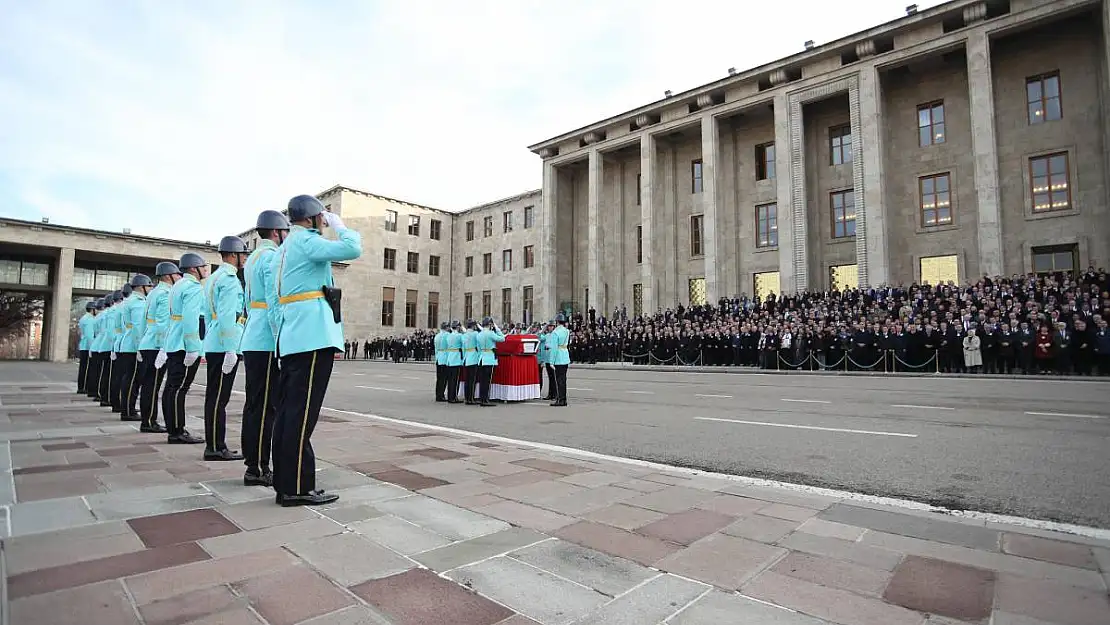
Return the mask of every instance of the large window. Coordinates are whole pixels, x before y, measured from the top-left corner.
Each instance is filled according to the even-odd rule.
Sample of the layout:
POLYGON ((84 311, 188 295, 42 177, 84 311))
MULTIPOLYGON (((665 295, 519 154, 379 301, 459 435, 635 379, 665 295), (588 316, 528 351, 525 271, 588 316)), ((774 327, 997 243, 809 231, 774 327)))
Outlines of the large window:
POLYGON ((415 252, 407 252, 407 273, 419 273, 419 254, 415 252))
POLYGON ((534 206, 525 206, 524 209, 524 228, 529 229, 533 228, 534 224, 534 206))
POLYGON ((922 177, 919 180, 920 208, 922 226, 929 227, 952 224, 953 218, 950 188, 950 177, 948 173, 943 173, 935 175, 922 177))
POLYGON ((853 158, 852 147, 852 137, 850 125, 841 125, 829 129, 830 163, 832 166, 851 163, 853 158))
MULTIPOLYGON (((0 260, 0 283, 19 284, 30 286, 49 286, 49 264, 14 260, 0 260)), ((126 272, 118 272, 123 276, 119 286, 128 279, 126 272)))
POLYGON ((756 248, 776 247, 778 243, 777 204, 772 203, 763 205, 756 206, 756 217, 757 231, 756 248))
POLYGON ((512 271, 512 249, 508 249, 503 251, 502 256, 502 271, 512 271))
POLYGON ((483 220, 483 233, 484 237, 492 236, 493 232, 493 220, 492 216, 486 216, 483 220))
POLYGON ((441 235, 442 223, 440 220, 436 220, 432 219, 434 220, 430 220, 430 238, 433 240, 441 240, 441 235))
POLYGON ((1035 273, 1041 275, 1060 273, 1074 274, 1078 266, 1078 246, 1075 244, 1038 247, 1032 248, 1032 268, 1035 273))
POLYGON ((474 260, 473 256, 468 256, 464 258, 465 273, 465 277, 472 277, 474 274, 474 260))
POLYGON ((762 272, 753 274, 754 294, 757 299, 765 299, 767 295, 780 293, 780 273, 777 271, 770 272, 762 272))
POLYGON ((829 283, 832 290, 843 291, 858 288, 858 265, 854 264, 848 265, 838 265, 830 266, 829 271, 829 283))
POLYGON ((535 261, 534 246, 529 245, 523 248, 523 256, 524 268, 530 268, 534 267, 535 261))
POLYGON ((429 275, 434 276, 440 276, 440 256, 430 255, 429 258, 429 275))
POLYGON ((950 283, 959 285, 958 259, 956 255, 922 257, 919 262, 919 271, 921 284, 936 286, 950 283))
POLYGON ((465 226, 466 236, 466 241, 473 241, 475 237, 475 225, 474 221, 467 221, 465 226))
POLYGON ((398 213, 393 210, 386 210, 385 221, 384 226, 387 231, 396 232, 397 230, 397 225, 398 213))
POLYGON ((408 234, 411 236, 419 236, 420 228, 420 217, 415 215, 408 215, 408 234))
POLYGON ((435 329, 439 323, 439 301, 438 292, 428 292, 427 317, 427 327, 435 329))
POLYGON ((642 191, 642 175, 637 173, 636 184, 636 205, 639 206, 641 205, 642 191))
POLYGON ((1061 119, 1062 115, 1060 81, 1058 72, 1053 72, 1028 78, 1026 83, 1028 110, 1029 124, 1037 124, 1061 119))
POLYGON ((381 326, 392 327, 394 324, 394 302, 395 290, 391 287, 382 287, 382 294, 381 319, 381 326))
POLYGON ((1029 163, 1031 187, 1032 207, 1034 212, 1046 212, 1071 208, 1069 181, 1069 161, 1067 153, 1062 152, 1054 154, 1031 158, 1029 163))
POLYGON ((703 163, 701 159, 692 160, 691 167, 691 192, 695 194, 703 192, 703 163))
POLYGON ((526 323, 530 323, 534 322, 533 313, 533 307, 534 291, 533 286, 524 286, 522 289, 522 312, 523 316, 522 321, 526 323))
POLYGON ((755 147, 756 169, 756 176, 757 180, 765 180, 774 179, 776 175, 775 170, 775 165, 776 151, 774 143, 767 143, 755 147))
POLYGON ((464 293, 464 317, 467 319, 471 319, 474 317, 473 312, 473 293, 464 293))
POLYGON ((847 190, 830 193, 830 200, 833 238, 840 238, 851 237, 855 235, 855 219, 854 194, 852 190, 847 190))
POLYGON ((692 256, 700 256, 704 254, 703 245, 703 215, 692 215, 690 222, 690 243, 692 256))
POLYGON ((637 264, 642 264, 643 260, 643 229, 642 225, 638 225, 636 229, 637 236, 636 251, 637 264))
POLYGON ((482 317, 491 316, 492 304, 492 296, 491 291, 487 290, 482 292, 482 317))
POLYGON ((388 270, 395 270, 396 260, 396 249, 389 248, 385 248, 383 256, 383 269, 388 270))
POLYGON ((406 290, 405 317, 405 328, 415 328, 417 323, 417 314, 418 292, 415 290, 406 290))
POLYGON ((945 143, 945 129, 944 106, 943 101, 937 101, 931 103, 920 105, 918 111, 919 145, 923 147, 936 144, 945 143))
POLYGON ((512 319, 512 288, 502 288, 501 318, 503 323, 509 323, 512 319))
POLYGON ((483 255, 483 274, 487 274, 487 275, 492 273, 492 253, 487 253, 483 255))
POLYGON ((513 231, 513 211, 504 211, 503 214, 503 232, 508 233, 513 231))

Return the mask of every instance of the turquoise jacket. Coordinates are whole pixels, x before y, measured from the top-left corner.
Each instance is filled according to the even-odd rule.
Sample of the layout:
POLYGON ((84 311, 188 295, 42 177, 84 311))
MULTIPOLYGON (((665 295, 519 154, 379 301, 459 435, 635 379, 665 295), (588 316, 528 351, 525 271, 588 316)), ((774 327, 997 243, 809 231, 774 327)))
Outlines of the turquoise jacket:
POLYGON ((538 334, 537 359, 538 364, 543 365, 547 364, 549 360, 549 352, 546 344, 547 334, 548 333, 542 332, 538 334))
POLYGON ((170 317, 163 349, 168 353, 178 352, 195 353, 201 352, 203 346, 200 337, 200 323, 206 319, 207 300, 203 287, 193 274, 186 274, 170 289, 169 300, 169 309, 170 317))
POLYGON ((112 351, 114 341, 116 318, 118 314, 118 304, 111 307, 107 308, 99 316, 99 328, 97 336, 95 351, 104 353, 112 351))
POLYGON ((353 260, 361 256, 361 235, 355 230, 344 228, 337 231, 338 240, 327 240, 316 230, 294 225, 278 253, 271 260, 275 283, 274 295, 279 313, 277 350, 279 356, 313 351, 327 348, 342 351, 344 344, 342 324, 334 321, 332 311, 323 298, 321 286, 334 286, 331 262, 353 260))
POLYGON ((448 359, 447 346, 449 339, 449 331, 442 330, 435 335, 434 340, 435 356, 437 365, 448 365, 448 359))
POLYGON ((119 353, 125 330, 126 319, 125 318, 125 309, 130 299, 130 295, 114 307, 115 313, 113 319, 115 328, 112 343, 111 351, 119 353))
POLYGON ((209 326, 207 326, 203 347, 205 353, 238 353, 243 333, 245 318, 243 289, 238 279, 238 269, 233 265, 224 263, 206 281, 209 326))
POLYGON ((91 351, 100 353, 104 351, 102 347, 104 333, 104 329, 107 313, 109 309, 105 308, 95 316, 93 327, 93 338, 90 347, 91 351))
POLYGON ((245 283, 244 297, 247 308, 247 319, 239 348, 240 352, 254 351, 263 352, 271 352, 275 351, 278 328, 277 306, 271 306, 268 298, 274 290, 274 277, 271 263, 278 250, 277 244, 270 240, 262 239, 247 260, 243 268, 245 283))
POLYGON ((117 349, 118 353, 135 353, 138 349, 140 339, 145 326, 146 297, 136 291, 123 302, 120 315, 123 328, 123 334, 117 349))
POLYGON ((447 338, 447 366, 463 366, 463 361, 462 352, 464 335, 459 332, 450 332, 447 338))
POLYGON ((571 364, 569 352, 569 330, 564 326, 558 326, 547 336, 547 344, 549 352, 550 363, 554 365, 567 365, 571 364))
POLYGON ((85 351, 90 350, 94 336, 95 315, 87 311, 81 318, 78 323, 78 327, 80 335, 79 342, 79 351, 85 351))
POLYGON ((464 366, 474 366, 480 364, 480 358, 477 349, 477 332, 472 330, 468 330, 461 336, 461 347, 464 366))
POLYGON ((499 331, 495 329, 485 329, 477 333, 476 340, 477 347, 480 358, 480 364, 484 366, 496 366, 498 363, 494 349, 496 344, 505 340, 505 336, 499 331))
POLYGON ((143 329, 140 334, 139 350, 159 350, 163 348, 170 319, 169 306, 170 286, 163 282, 159 282, 155 288, 146 296, 146 305, 144 313, 143 329))

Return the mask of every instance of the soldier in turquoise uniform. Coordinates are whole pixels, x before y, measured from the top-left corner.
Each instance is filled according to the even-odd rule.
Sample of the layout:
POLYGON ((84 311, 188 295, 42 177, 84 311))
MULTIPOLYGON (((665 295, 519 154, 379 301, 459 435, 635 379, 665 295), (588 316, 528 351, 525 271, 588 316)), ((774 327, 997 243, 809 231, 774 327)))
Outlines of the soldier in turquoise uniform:
POLYGON ((547 391, 544 399, 550 401, 556 399, 554 388, 554 370, 550 363, 550 352, 547 346, 546 341, 553 324, 549 321, 540 331, 538 335, 537 358, 539 368, 541 391, 543 386, 545 373, 546 372, 548 381, 547 386, 547 391))
POLYGON ((454 319, 451 323, 451 330, 446 339, 446 364, 448 369, 447 392, 448 403, 456 404, 461 402, 458 398, 458 389, 460 374, 464 364, 463 351, 463 337, 461 323, 454 319))
POLYGON ((163 347, 157 356, 155 364, 157 368, 166 367, 166 385, 162 397, 162 408, 167 425, 167 442, 171 444, 199 444, 205 440, 194 436, 186 430, 185 399, 197 372, 206 328, 207 298, 201 282, 207 278, 210 270, 208 262, 197 253, 185 253, 177 265, 184 274, 171 288, 168 299, 170 318, 163 347))
POLYGON ((450 332, 448 322, 444 321, 440 325, 439 331, 435 336, 433 341, 435 354, 436 372, 436 377, 435 398, 436 402, 447 402, 445 395, 449 376, 447 362, 447 345, 450 332))
POLYGON ((556 315, 555 321, 557 326, 547 337, 547 343, 550 355, 550 361, 555 371, 556 399, 549 405, 554 406, 567 406, 567 397, 566 380, 568 367, 571 363, 569 351, 569 331, 566 327, 566 317, 560 313, 556 315))
POLYGON ((130 280, 131 295, 125 299, 121 313, 123 332, 118 349, 117 365, 123 369, 121 376, 121 418, 125 421, 142 421, 136 409, 139 387, 138 380, 140 354, 139 345, 145 326, 146 296, 154 287, 153 281, 147 275, 137 274, 130 280))
POLYGON ((102 297, 96 301, 96 314, 92 327, 92 338, 90 344, 90 378, 86 386, 86 395, 91 399, 99 400, 100 394, 100 381, 105 365, 103 359, 103 354, 100 348, 104 313, 107 308, 106 298, 102 297))
POLYGON ((275 287, 272 260, 287 236, 290 226, 288 219, 277 210, 267 210, 260 213, 256 221, 256 231, 260 239, 255 249, 248 258, 243 270, 247 320, 240 346, 245 374, 245 397, 241 443, 246 467, 244 485, 272 486, 273 478, 270 468, 272 434, 277 410, 278 384, 280 373, 275 353, 278 322, 277 308, 269 305, 275 287))
POLYGON ((139 401, 141 421, 140 431, 150 433, 164 433, 168 431, 158 423, 159 404, 159 392, 165 372, 165 367, 155 367, 159 352, 163 349, 170 319, 169 304, 169 295, 171 287, 181 278, 181 271, 174 262, 159 262, 154 270, 157 284, 146 296, 143 324, 140 333, 138 359, 139 365, 139 401))
POLYGON ((113 375, 110 381, 110 389, 112 408, 113 412, 123 414, 124 410, 123 402, 127 378, 129 374, 128 358, 120 359, 120 350, 126 329, 125 309, 132 293, 132 288, 129 282, 121 287, 122 300, 118 301, 116 307, 118 311, 114 317, 115 325, 115 336, 112 347, 113 375))
POLYGON ((89 359, 90 347, 93 336, 93 327, 95 323, 95 314, 96 308, 95 301, 86 302, 85 313, 78 322, 79 340, 79 366, 77 378, 77 394, 85 394, 89 368, 89 359))
POLYGON ((491 317, 484 317, 482 324, 482 330, 477 333, 476 346, 479 356, 479 377, 481 388, 480 405, 484 407, 496 406, 489 400, 493 371, 497 364, 497 358, 494 350, 496 344, 505 340, 505 336, 491 317))
POLYGON ((229 401, 238 367, 239 351, 246 319, 243 289, 238 276, 248 255, 246 243, 237 236, 224 236, 217 247, 223 263, 208 279, 205 285, 208 307, 208 324, 203 346, 206 363, 207 383, 205 391, 205 434, 206 446, 203 458, 207 461, 231 461, 244 459, 241 454, 226 448, 226 407, 229 401))
POLYGON ((467 320, 465 325, 466 329, 462 336, 461 346, 463 359, 463 366, 465 370, 465 379, 464 396, 466 405, 475 405, 479 403, 476 398, 480 395, 480 372, 479 368, 480 358, 477 348, 477 340, 478 332, 477 323, 473 320, 467 320))
POLYGON ((289 235, 270 263, 274 270, 275 289, 268 304, 279 312, 277 350, 280 361, 282 396, 273 433, 273 480, 277 501, 281 506, 318 505, 334 502, 339 496, 316 489, 315 457, 310 441, 329 382, 335 354, 343 350, 344 338, 341 322, 340 293, 334 286, 332 262, 357 259, 362 253, 361 235, 345 226, 338 215, 325 210, 321 202, 313 196, 303 195, 292 198, 288 205, 288 216, 292 226, 289 235), (321 230, 326 225, 336 232, 337 240, 323 238, 321 230))
POLYGON ((119 304, 122 300, 122 291, 115 291, 106 296, 106 308, 101 317, 101 324, 99 338, 99 348, 103 355, 103 364, 102 373, 99 383, 100 407, 113 407, 111 391, 115 356, 114 346, 118 321, 119 304))

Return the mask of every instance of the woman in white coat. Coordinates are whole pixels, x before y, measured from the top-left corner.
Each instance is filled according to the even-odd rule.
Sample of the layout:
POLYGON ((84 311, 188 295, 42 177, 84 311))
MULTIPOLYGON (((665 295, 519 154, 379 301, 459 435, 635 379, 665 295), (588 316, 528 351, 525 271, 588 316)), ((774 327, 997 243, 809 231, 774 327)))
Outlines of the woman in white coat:
POLYGON ((976 330, 973 328, 968 330, 968 334, 963 338, 963 353, 966 369, 972 372, 978 373, 982 365, 982 355, 980 349, 981 343, 980 339, 976 334, 976 330))

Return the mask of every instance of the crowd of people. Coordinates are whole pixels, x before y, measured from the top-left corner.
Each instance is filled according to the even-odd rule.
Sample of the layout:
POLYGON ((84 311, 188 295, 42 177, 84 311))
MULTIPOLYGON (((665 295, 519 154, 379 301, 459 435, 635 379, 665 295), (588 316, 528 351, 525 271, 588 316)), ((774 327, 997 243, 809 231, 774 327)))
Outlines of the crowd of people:
MULTIPOLYGON (((755 367, 780 370, 838 370, 886 372, 1110 375, 1110 280, 1105 270, 1090 268, 1078 275, 1016 275, 1009 277, 985 277, 970 284, 917 285, 747 297, 719 300, 716 305, 676 306, 649 316, 630 316, 623 306, 607 317, 592 309, 571 315, 569 351, 574 362, 630 362, 641 365, 663 364, 755 367)), ((381 341, 383 357, 415 357, 416 347, 430 341, 430 335, 418 334, 381 341)))

